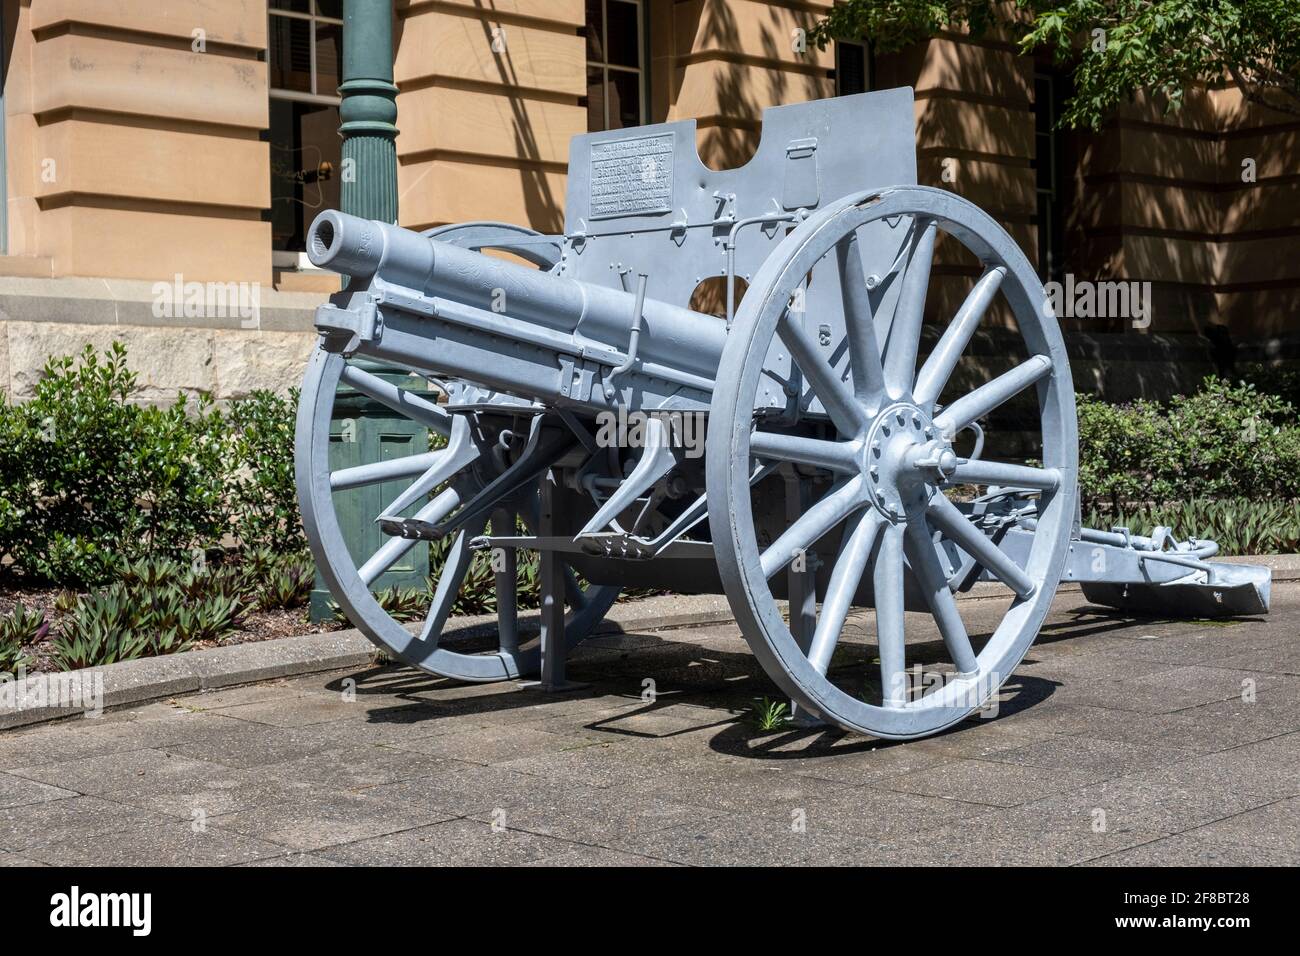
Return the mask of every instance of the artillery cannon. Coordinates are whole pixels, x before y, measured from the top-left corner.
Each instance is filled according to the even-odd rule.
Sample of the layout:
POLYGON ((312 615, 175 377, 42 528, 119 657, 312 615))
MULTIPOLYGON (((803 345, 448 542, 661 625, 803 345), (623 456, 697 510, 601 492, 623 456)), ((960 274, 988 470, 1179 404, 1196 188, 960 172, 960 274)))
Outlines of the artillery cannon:
POLYGON ((1081 582, 1093 601, 1199 615, 1267 611, 1268 569, 1212 563, 1213 542, 1176 541, 1166 528, 1147 538, 1079 527, 1074 394, 1062 336, 1035 271, 1011 237, 985 213, 952 192, 916 186, 912 91, 900 89, 767 109, 756 155, 742 169, 711 171, 697 158, 694 120, 573 138, 564 234, 551 236, 509 224, 473 222, 418 233, 329 211, 316 218, 307 241, 311 261, 349 277, 349 285, 316 312, 319 343, 306 372, 297 427, 297 481, 307 535, 326 583, 353 624, 403 662, 466 682, 507 680, 540 673, 543 687, 563 686, 565 654, 597 625, 624 586, 725 593, 742 631, 768 674, 808 717, 884 738, 913 738, 943 730, 981 706, 1023 659, 1062 580, 1081 582), (441 435, 438 450, 330 470, 330 414, 342 383, 441 435), (499 629, 493 649, 470 653, 439 642, 476 548, 495 549, 499 629), (383 610, 370 585, 413 547, 447 548, 425 620, 410 630, 383 610), (406 483, 375 519, 388 538, 373 555, 351 555, 340 529, 335 494, 382 482, 406 483), (930 614, 942 640, 944 680, 920 691, 908 681, 909 611, 930 614), (1019 351, 977 385, 954 374, 980 324, 1000 326, 1019 351), (1006 594, 1006 609, 992 636, 977 641, 966 631, 954 594, 991 581, 1006 594), (514 576, 518 548, 541 554, 541 635, 521 640, 514 576), (981 419, 1018 401, 1025 427, 1018 460, 986 460, 981 419), (835 655, 851 607, 874 608, 876 643, 835 655), (365 369, 377 360, 445 393, 442 402, 365 369), (927 355, 921 352, 926 304, 947 315, 927 355), (714 316, 691 306, 712 282, 722 304, 714 316), (708 426, 703 449, 684 439, 690 423, 708 426), (635 414, 639 439, 616 433, 635 414))

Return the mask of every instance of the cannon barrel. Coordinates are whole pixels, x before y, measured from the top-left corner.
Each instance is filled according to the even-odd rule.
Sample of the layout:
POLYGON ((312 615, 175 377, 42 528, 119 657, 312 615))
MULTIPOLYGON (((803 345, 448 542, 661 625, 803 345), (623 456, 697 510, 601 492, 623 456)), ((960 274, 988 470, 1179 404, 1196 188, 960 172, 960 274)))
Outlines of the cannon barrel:
MULTIPOLYGON (((390 224, 367 220, 330 210, 321 213, 312 224, 306 245, 312 264, 356 278, 378 278, 390 284, 524 322, 573 337, 576 341, 616 351, 628 349, 638 299, 633 293, 541 271, 432 238, 390 224)), ((664 365, 710 380, 715 377, 726 335, 724 323, 713 317, 650 298, 643 299, 637 357, 644 364, 664 365)), ((491 347, 485 350, 485 361, 491 361, 491 347)))

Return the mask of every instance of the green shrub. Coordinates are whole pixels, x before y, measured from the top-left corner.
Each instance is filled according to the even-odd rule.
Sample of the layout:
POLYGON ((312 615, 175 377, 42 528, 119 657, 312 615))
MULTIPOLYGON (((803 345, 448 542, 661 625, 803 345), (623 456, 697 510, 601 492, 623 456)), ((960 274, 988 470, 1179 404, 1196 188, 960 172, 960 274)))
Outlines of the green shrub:
POLYGON ((8 554, 17 569, 40 580, 90 586, 110 579, 122 561, 152 556, 178 556, 219 541, 227 525, 224 478, 228 439, 220 416, 204 398, 189 409, 182 397, 166 408, 130 404, 136 376, 126 368, 126 350, 116 342, 102 357, 89 345, 76 359, 65 356, 48 361, 30 402, 0 406, 0 553, 8 554))
POLYGON ((278 554, 302 552, 307 546, 300 518, 295 483, 294 454, 295 424, 298 390, 293 388, 287 398, 265 391, 258 391, 231 406, 228 422, 232 433, 232 469, 227 483, 234 533, 246 547, 265 549, 278 554))
POLYGON ((1145 502, 1189 501, 1193 499, 1238 496, 1268 499, 1300 497, 1300 432, 1294 408, 1278 396, 1262 393, 1246 382, 1233 384, 1211 376, 1194 395, 1177 397, 1165 404, 1143 401, 1117 406, 1082 395, 1078 396, 1080 444, 1080 484, 1085 510, 1103 505, 1115 510, 1145 502))

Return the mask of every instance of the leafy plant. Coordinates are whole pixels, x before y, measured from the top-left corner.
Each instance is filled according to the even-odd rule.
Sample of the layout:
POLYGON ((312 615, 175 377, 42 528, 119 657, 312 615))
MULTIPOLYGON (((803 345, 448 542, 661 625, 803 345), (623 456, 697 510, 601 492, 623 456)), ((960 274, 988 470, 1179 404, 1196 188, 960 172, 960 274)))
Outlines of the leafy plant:
POLYGON ((43 638, 48 630, 44 612, 38 609, 27 609, 20 600, 7 615, 0 616, 0 672, 12 672, 32 662, 32 656, 25 647, 43 638))
POLYGON ((782 700, 774 701, 765 696, 750 709, 750 720, 760 732, 775 732, 786 728, 791 720, 788 703, 782 700))
POLYGON ((1157 526, 1171 527, 1181 540, 1191 537, 1218 542, 1222 553, 1243 555, 1254 554, 1293 553, 1300 550, 1300 501, 1259 501, 1245 498, 1199 499, 1168 503, 1146 503, 1118 509, 1096 508, 1084 514, 1084 525, 1105 530, 1114 527, 1125 527, 1135 534, 1150 536, 1157 526))
POLYGON ((1109 114, 1142 91, 1163 96, 1169 111, 1181 107, 1187 90, 1202 84, 1214 88, 1227 77, 1247 101, 1290 116, 1300 115, 1300 7, 1284 0, 1019 0, 1014 4, 983 0, 840 0, 809 33, 809 40, 824 49, 833 39, 869 39, 879 53, 894 52, 944 32, 967 32, 976 37, 994 28, 1018 39, 1022 54, 1042 49, 1073 66, 1073 91, 1065 106, 1061 121, 1069 126, 1098 128, 1109 114))
POLYGON ((263 608, 282 608, 287 609, 302 606, 309 600, 314 581, 315 570, 311 559, 304 555, 285 555, 278 560, 267 574, 259 598, 259 606, 263 608))

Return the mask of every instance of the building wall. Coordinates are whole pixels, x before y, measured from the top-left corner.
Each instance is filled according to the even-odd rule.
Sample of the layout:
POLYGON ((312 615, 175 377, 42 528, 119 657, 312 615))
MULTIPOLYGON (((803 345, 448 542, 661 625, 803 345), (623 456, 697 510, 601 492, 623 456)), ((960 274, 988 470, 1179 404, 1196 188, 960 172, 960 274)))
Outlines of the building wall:
POLYGON ((578 34, 585 21, 584 0, 504 0, 489 6, 469 0, 397 0, 395 80, 401 91, 398 98, 399 219, 406 227, 423 228, 455 221, 490 219, 529 224, 550 232, 562 227, 568 144, 571 136, 586 132, 587 111, 580 101, 586 93, 585 40, 578 34))
POLYGON ((191 279, 271 283, 270 232, 260 213, 269 205, 268 150, 258 135, 267 125, 267 64, 258 60, 266 45, 266 0, 167 0, 153 4, 130 0, 10 0, 5 5, 5 23, 13 22, 13 42, 5 85, 10 219, 8 272, 30 267, 37 274, 153 279, 180 271, 191 279))
MULTIPOLYGON (((207 342, 201 363, 139 360, 155 388, 211 389, 224 399, 260 385, 284 387, 311 346, 310 314, 329 284, 272 270, 270 229, 266 0, 2 0, 5 26, 9 255, 0 257, 0 388, 20 396, 29 390, 41 352, 69 344, 63 325, 104 327, 152 352, 207 342), (179 273, 189 281, 258 283, 262 310, 253 325, 238 317, 157 320, 150 312, 151 284, 179 273), (259 342, 273 356, 259 372, 259 342)), ((1296 356, 1300 280, 1297 151, 1300 127, 1247 105, 1231 89, 1192 92, 1182 113, 1171 115, 1144 99, 1127 108, 1102 133, 1074 138, 1068 201, 1070 268, 1079 278, 1150 280, 1157 307, 1148 330, 1082 320, 1066 321, 1079 387, 1118 398, 1187 388, 1230 357, 1296 356), (1256 182, 1241 182, 1242 159, 1254 159, 1256 182)), ((395 0, 400 222, 415 229, 468 219, 503 219, 553 231, 562 224, 568 140, 586 130, 584 0, 395 0)), ((701 157, 715 169, 743 164, 756 144, 762 109, 835 94, 834 54, 794 42, 830 5, 820 0, 647 0, 650 121, 697 118, 701 157)), ((1035 260, 1034 65, 1006 38, 971 39, 955 32, 874 62, 873 87, 915 87, 919 182, 956 191, 989 211, 1035 260)), ((952 314, 976 268, 942 245, 929 305, 933 324, 952 314)), ((1006 354, 996 315, 975 347, 976 363, 1006 354)))

